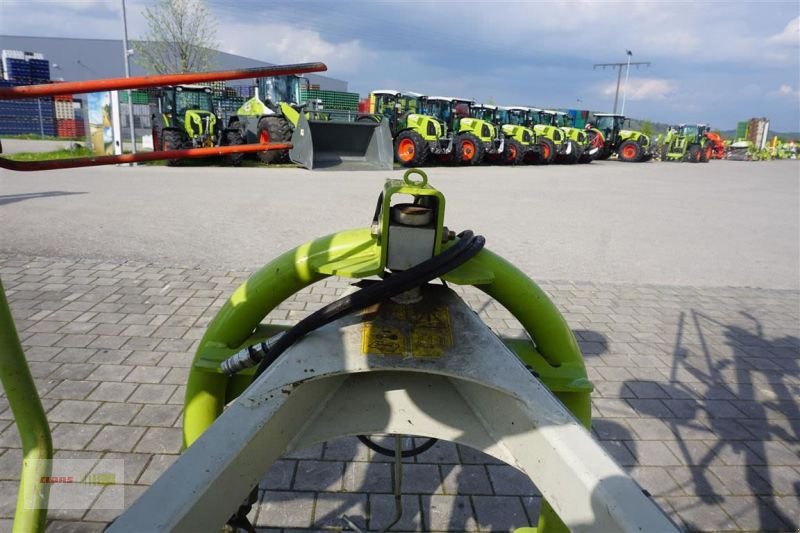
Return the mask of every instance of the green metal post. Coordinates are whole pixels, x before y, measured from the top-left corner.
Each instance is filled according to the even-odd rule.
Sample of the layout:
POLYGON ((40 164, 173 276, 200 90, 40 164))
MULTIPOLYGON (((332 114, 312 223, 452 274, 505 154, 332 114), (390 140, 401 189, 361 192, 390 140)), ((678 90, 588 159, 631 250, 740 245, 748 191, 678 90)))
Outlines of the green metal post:
POLYGON ((41 482, 42 478, 50 475, 53 451, 50 432, 45 413, 24 355, 2 285, 0 280, 0 378, 15 420, 21 440, 23 453, 23 461, 13 528, 13 532, 26 533, 44 531, 47 515, 47 503, 49 492, 49 485, 41 482))

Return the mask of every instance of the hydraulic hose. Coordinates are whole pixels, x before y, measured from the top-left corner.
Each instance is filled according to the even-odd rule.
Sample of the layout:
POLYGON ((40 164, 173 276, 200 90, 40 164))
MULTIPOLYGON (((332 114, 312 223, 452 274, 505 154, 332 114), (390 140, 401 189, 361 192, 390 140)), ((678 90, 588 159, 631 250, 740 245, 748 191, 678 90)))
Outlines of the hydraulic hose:
POLYGON ((341 298, 316 311, 299 322, 276 339, 259 363, 253 379, 259 376, 288 348, 308 333, 342 317, 370 306, 424 284, 449 272, 472 258, 484 247, 485 241, 483 236, 475 235, 469 229, 459 234, 458 242, 443 252, 407 270, 394 273, 380 281, 341 298))

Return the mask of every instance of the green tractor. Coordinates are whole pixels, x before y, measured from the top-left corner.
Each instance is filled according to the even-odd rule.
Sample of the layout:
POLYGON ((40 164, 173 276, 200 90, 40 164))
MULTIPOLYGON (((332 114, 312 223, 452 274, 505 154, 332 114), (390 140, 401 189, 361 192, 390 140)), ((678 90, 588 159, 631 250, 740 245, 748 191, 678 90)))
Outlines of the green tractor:
POLYGON ((577 162, 571 160, 576 150, 574 142, 569 142, 564 132, 559 127, 555 125, 554 112, 549 112, 539 108, 531 107, 530 112, 531 125, 538 138, 542 140, 547 146, 542 152, 539 162, 542 163, 565 162, 577 162))
MULTIPOLYGON (((584 129, 573 127, 573 119, 567 113, 560 111, 551 111, 554 115, 554 125, 559 126, 566 136, 568 140, 574 143, 575 152, 571 156, 572 162, 587 164, 592 162, 599 151, 599 148, 591 143, 589 137, 584 129)), ((546 110, 545 113, 552 113, 546 110)))
POLYGON ((502 154, 504 147, 504 139, 492 122, 473 116, 473 108, 477 105, 473 100, 463 98, 426 96, 421 98, 426 115, 434 117, 447 126, 447 130, 453 134, 453 145, 451 160, 463 165, 476 165, 483 161, 487 154, 492 155, 502 154))
POLYGON ((424 165, 431 157, 450 158, 453 152, 454 142, 452 133, 444 122, 425 113, 423 103, 424 96, 418 93, 389 90, 375 90, 370 93, 370 103, 369 114, 358 117, 357 122, 371 122, 387 121, 394 140, 394 159, 404 166, 411 167, 424 165))
POLYGON ((623 129, 626 120, 623 114, 595 113, 593 127, 587 126, 587 133, 590 139, 590 143, 598 143, 602 141, 602 147, 597 154, 596 159, 604 160, 609 158, 613 153, 617 153, 620 161, 629 162, 642 162, 649 161, 653 156, 652 145, 648 136, 640 131, 623 129))
MULTIPOLYGON (((232 123, 226 128, 221 128, 221 122, 214 110, 211 90, 207 87, 192 85, 183 85, 163 88, 159 90, 157 104, 160 117, 153 116, 153 138, 154 148, 158 151, 245 144, 238 123, 232 123)), ((241 162, 243 153, 223 155, 223 163, 237 166, 241 162)), ((180 160, 170 160, 167 164, 177 164, 180 160)))
POLYGON ((259 152, 258 157, 265 163, 282 163, 288 159, 308 169, 337 167, 350 170, 387 170, 392 168, 392 142, 388 122, 382 121, 353 121, 356 114, 323 109, 319 101, 301 101, 300 90, 303 83, 308 84, 308 79, 299 76, 291 75, 257 79, 257 94, 238 108, 236 116, 231 118, 231 123, 240 124, 248 143, 292 143, 294 147, 287 152, 277 151, 259 152))
POLYGON ((671 127, 664 138, 661 148, 661 161, 707 162, 712 158, 713 148, 713 143, 707 138, 706 133, 710 131, 709 126, 704 124, 681 124, 676 127, 671 127))
POLYGON ((529 112, 528 108, 520 107, 498 107, 498 123, 506 139, 507 146, 503 152, 507 154, 504 159, 507 164, 511 164, 534 161, 539 159, 542 151, 542 146, 538 141, 536 134, 529 126, 530 122, 528 116, 529 112))

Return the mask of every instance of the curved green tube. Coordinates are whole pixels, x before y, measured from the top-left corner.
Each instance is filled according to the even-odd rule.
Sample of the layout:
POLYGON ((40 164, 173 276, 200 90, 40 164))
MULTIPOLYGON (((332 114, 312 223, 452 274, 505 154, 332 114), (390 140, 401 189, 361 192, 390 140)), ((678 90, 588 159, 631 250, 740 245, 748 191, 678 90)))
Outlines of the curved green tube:
POLYGON ((47 515, 47 504, 49 492, 49 484, 41 482, 42 478, 50 476, 53 451, 50 431, 46 416, 23 352, 1 282, 0 283, 0 378, 15 420, 22 444, 23 462, 13 526, 13 532, 26 533, 44 531, 47 515))

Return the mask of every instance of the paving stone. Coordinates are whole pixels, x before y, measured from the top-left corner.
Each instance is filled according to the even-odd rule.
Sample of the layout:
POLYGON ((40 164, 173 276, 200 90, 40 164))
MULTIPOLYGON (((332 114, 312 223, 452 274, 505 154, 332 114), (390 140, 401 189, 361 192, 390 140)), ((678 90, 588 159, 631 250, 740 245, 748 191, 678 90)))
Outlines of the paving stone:
POLYGON ((140 453, 175 454, 179 452, 182 446, 182 431, 178 428, 148 428, 144 435, 133 450, 140 453))
POLYGON ((427 496, 422 495, 421 500, 423 512, 426 518, 425 522, 429 531, 478 531, 478 523, 472 510, 472 506, 468 496, 433 495, 427 496))
POLYGON ((342 489, 342 478, 344 470, 344 464, 341 462, 304 460, 299 462, 297 469, 293 487, 295 490, 338 491, 342 489))
POLYGON ((144 405, 139 412, 132 423, 138 426, 149 426, 172 427, 182 412, 182 407, 174 405, 144 405))
POLYGON ((51 428, 51 433, 54 449, 79 450, 83 450, 101 428, 101 426, 92 424, 84 424, 61 423, 51 428))
POLYGON ((693 531, 704 531, 735 530, 737 527, 735 523, 719 505, 714 503, 707 503, 694 497, 669 497, 667 500, 675 510, 686 528, 693 531))
MULTIPOLYGON (((394 520, 395 510, 395 500, 393 495, 389 494, 369 494, 369 500, 370 512, 369 531, 380 531, 386 526, 394 520)), ((420 506, 420 501, 418 496, 414 495, 403 495, 401 501, 403 512, 401 520, 391 529, 395 531, 424 531, 427 529, 424 524, 420 506)))
POLYGON ((86 421, 96 409, 100 406, 99 402, 90 401, 68 400, 63 400, 47 413, 48 422, 74 422, 78 423, 86 421))
POLYGON ((138 383, 159 383, 164 377, 170 369, 155 366, 136 366, 126 377, 124 381, 138 383))
POLYGON ((45 394, 45 397, 52 399, 70 399, 81 400, 87 398, 98 385, 98 383, 93 381, 80 381, 65 379, 45 394))
POLYGON ((149 454, 123 453, 117 452, 106 452, 103 456, 103 460, 122 460, 123 464, 124 484, 129 485, 133 485, 137 480, 149 462, 152 456, 149 454))
POLYGON ((121 402, 125 402, 136 389, 137 385, 132 383, 106 382, 98 383, 93 381, 96 387, 89 397, 90 400, 121 402))
POLYGON ((383 493, 388 493, 392 492, 393 471, 391 463, 379 462, 351 462, 345 464, 344 483, 344 490, 350 492, 383 493))
POLYGON ((443 489, 442 480, 438 466, 433 464, 422 464, 406 463, 402 465, 402 482, 403 492, 412 494, 416 493, 423 494, 428 494, 443 493, 443 489))
POLYGON ((521 500, 519 497, 506 496, 472 496, 472 499, 478 521, 479 528, 482 530, 499 531, 513 531, 517 528, 530 525, 521 500))
POLYGON ((336 528, 341 528, 346 524, 340 516, 345 515, 360 528, 366 528, 368 510, 366 494, 330 493, 320 493, 316 499, 312 527, 321 529, 336 528))
POLYGON ((443 473, 444 481, 444 487, 447 494, 493 494, 492 487, 486 469, 485 465, 453 465, 453 467, 443 467, 443 470, 450 470, 443 473))
POLYGON ((173 393, 175 392, 176 386, 172 385, 146 384, 142 384, 137 387, 135 392, 130 397, 128 401, 133 402, 159 404, 165 404, 173 393))
POLYGON ((87 448, 91 450, 115 452, 130 452, 144 433, 146 428, 127 426, 114 426, 108 425, 103 428, 94 438, 87 448))
POLYGON ((257 506, 258 512, 255 527, 280 527, 307 528, 311 526, 314 501, 314 492, 299 492, 265 491, 257 506))
POLYGON ((293 460, 279 460, 272 464, 260 482, 259 487, 263 490, 290 490, 297 466, 297 461, 293 460))
POLYGON ((146 467, 146 468, 139 478, 137 483, 142 484, 149 485, 155 482, 161 474, 165 471, 176 461, 179 456, 178 454, 154 454, 146 467))

